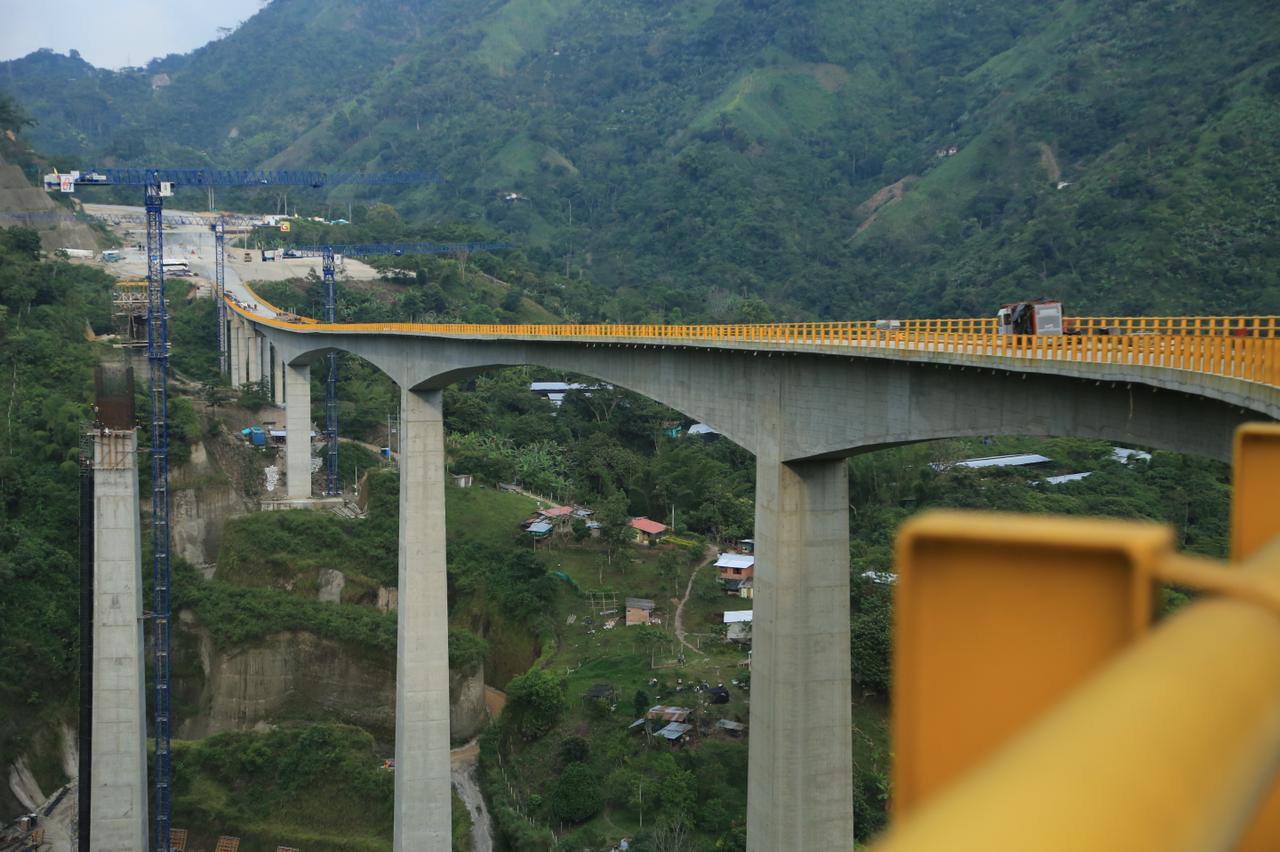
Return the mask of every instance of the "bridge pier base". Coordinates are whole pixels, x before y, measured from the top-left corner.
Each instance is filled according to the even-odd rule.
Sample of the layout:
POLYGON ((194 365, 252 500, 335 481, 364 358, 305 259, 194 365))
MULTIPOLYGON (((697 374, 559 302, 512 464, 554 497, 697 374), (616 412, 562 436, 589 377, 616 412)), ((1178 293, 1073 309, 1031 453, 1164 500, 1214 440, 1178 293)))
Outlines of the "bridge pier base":
POLYGON ((400 506, 396 704, 394 843, 395 852, 448 849, 451 843, 451 811, 448 628, 445 543, 445 459, 442 391, 401 390, 400 506))
POLYGON ((289 499, 311 498, 311 444, 310 365, 293 366, 285 364, 283 368, 286 397, 289 401, 286 407, 286 494, 289 499))
POLYGON ((758 457, 755 530, 756 554, 748 795, 747 842, 748 852, 826 852, 853 848, 849 575, 848 478, 845 459, 783 463, 762 454, 758 457))

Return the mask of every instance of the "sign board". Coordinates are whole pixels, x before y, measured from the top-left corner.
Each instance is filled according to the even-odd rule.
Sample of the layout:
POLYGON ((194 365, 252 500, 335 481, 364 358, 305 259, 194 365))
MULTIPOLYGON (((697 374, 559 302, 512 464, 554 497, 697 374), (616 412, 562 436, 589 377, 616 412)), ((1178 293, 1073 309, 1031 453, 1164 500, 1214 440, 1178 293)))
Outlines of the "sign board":
POLYGON ((281 222, 279 225, 279 230, 282 232, 289 232, 291 229, 291 223, 287 222, 281 222))
POLYGON ((60 187, 60 191, 64 193, 73 193, 74 191, 75 180, 73 176, 68 174, 69 175, 59 175, 60 187))
POLYGON ((159 185, 159 193, 160 197, 171 197, 173 194, 173 182, 166 182, 162 181, 159 185))

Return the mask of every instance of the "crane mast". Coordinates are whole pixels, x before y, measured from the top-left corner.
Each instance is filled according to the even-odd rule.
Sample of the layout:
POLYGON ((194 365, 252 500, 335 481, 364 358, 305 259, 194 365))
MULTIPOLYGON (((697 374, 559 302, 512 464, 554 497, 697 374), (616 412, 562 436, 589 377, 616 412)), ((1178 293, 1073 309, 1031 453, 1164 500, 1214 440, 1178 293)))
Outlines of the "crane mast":
MULTIPOLYGON (((163 263, 163 199, 172 195, 175 186, 238 186, 303 185, 317 188, 340 183, 371 185, 415 184, 437 180, 434 176, 417 173, 360 174, 301 171, 233 171, 190 169, 98 169, 44 175, 45 189, 73 193, 76 187, 126 185, 143 187, 147 238, 147 353, 149 373, 153 595, 151 608, 153 673, 152 702, 152 731, 154 740, 153 795, 154 852, 171 852, 172 763, 171 758, 171 654, 169 444, 167 417, 167 385, 169 349, 163 263)), ((219 306, 219 338, 222 363, 226 366, 224 298, 224 251, 222 223, 215 223, 217 302, 219 306)), ((331 479, 336 484, 336 403, 331 403, 334 444, 331 479)), ((336 370, 329 381, 336 383, 336 370)))

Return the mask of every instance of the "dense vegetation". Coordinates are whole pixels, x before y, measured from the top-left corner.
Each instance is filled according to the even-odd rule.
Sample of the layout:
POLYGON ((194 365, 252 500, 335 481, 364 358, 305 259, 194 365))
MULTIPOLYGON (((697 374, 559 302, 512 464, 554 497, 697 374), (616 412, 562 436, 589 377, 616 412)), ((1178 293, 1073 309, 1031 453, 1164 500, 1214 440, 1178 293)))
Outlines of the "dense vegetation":
MULTIPOLYGON (((244 852, 270 852, 284 839, 315 852, 378 852, 390 846, 394 774, 380 768, 382 756, 371 735, 355 727, 332 724, 317 724, 274 730, 268 733, 227 733, 192 743, 175 743, 173 820, 191 830, 190 842, 211 846, 227 826, 235 826, 244 852)), ((454 850, 468 850, 469 814, 454 797, 454 850)))
POLYGON ((108 279, 101 272, 61 261, 38 260, 39 238, 33 230, 0 228, 0 409, 5 412, 3 442, 0 446, 0 500, 4 522, 0 526, 0 717, 0 765, 5 765, 28 746, 41 725, 74 711, 70 701, 77 676, 79 559, 78 538, 69 532, 78 528, 78 475, 82 431, 90 424, 94 364, 99 353, 84 338, 85 322, 104 332, 109 326, 108 279))
MULTIPOLYGON (((542 273, 566 286, 602 285, 609 297, 573 300, 568 310, 580 317, 758 318, 764 315, 846 317, 988 313, 999 299, 1051 292, 1081 313, 1275 311, 1280 264, 1270 226, 1277 213, 1280 7, 1256 0, 1063 0, 994 4, 968 0, 721 0, 581 3, 576 0, 422 0, 392 5, 374 0, 276 0, 232 35, 205 48, 117 74, 47 51, 0 65, 0 82, 39 123, 30 134, 45 150, 82 161, 436 170, 445 184, 377 192, 410 219, 483 223, 515 236, 542 273), (341 54, 341 71, 323 58, 341 54)), ((303 200, 304 212, 325 214, 375 195, 346 188, 303 200)), ((244 200, 275 210, 281 192, 244 200)))

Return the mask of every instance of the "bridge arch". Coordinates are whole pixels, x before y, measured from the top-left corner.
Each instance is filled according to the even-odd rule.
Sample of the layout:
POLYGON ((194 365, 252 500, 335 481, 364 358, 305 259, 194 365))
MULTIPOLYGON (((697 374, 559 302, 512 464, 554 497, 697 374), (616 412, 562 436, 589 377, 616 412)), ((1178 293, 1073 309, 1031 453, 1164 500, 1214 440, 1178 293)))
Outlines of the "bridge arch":
MULTIPOLYGON (((748 848, 814 850, 848 847, 852 840, 847 456, 881 447, 951 437, 1006 434, 1100 438, 1222 459, 1229 457, 1233 429, 1241 420, 1280 416, 1280 389, 1260 381, 1162 366, 1176 358, 1201 358, 1203 347, 1114 349, 1129 361, 1120 365, 1077 357, 1095 344, 1049 347, 1063 357, 1018 357, 989 342, 923 343, 916 349, 796 339, 772 342, 567 337, 535 329, 521 338, 479 331, 418 333, 408 328, 293 325, 248 317, 284 356, 288 374, 304 377, 310 365, 331 349, 353 352, 388 374, 401 387, 402 435, 399 643, 397 677, 396 849, 434 848, 448 843, 448 735, 444 565, 444 457, 442 388, 456 381, 496 367, 530 365, 590 376, 633 391, 710 424, 756 457, 756 584, 748 807, 748 848)), ((305 435, 287 408, 290 435, 305 435)), ((1214 342, 1214 354, 1231 348, 1214 342)))

